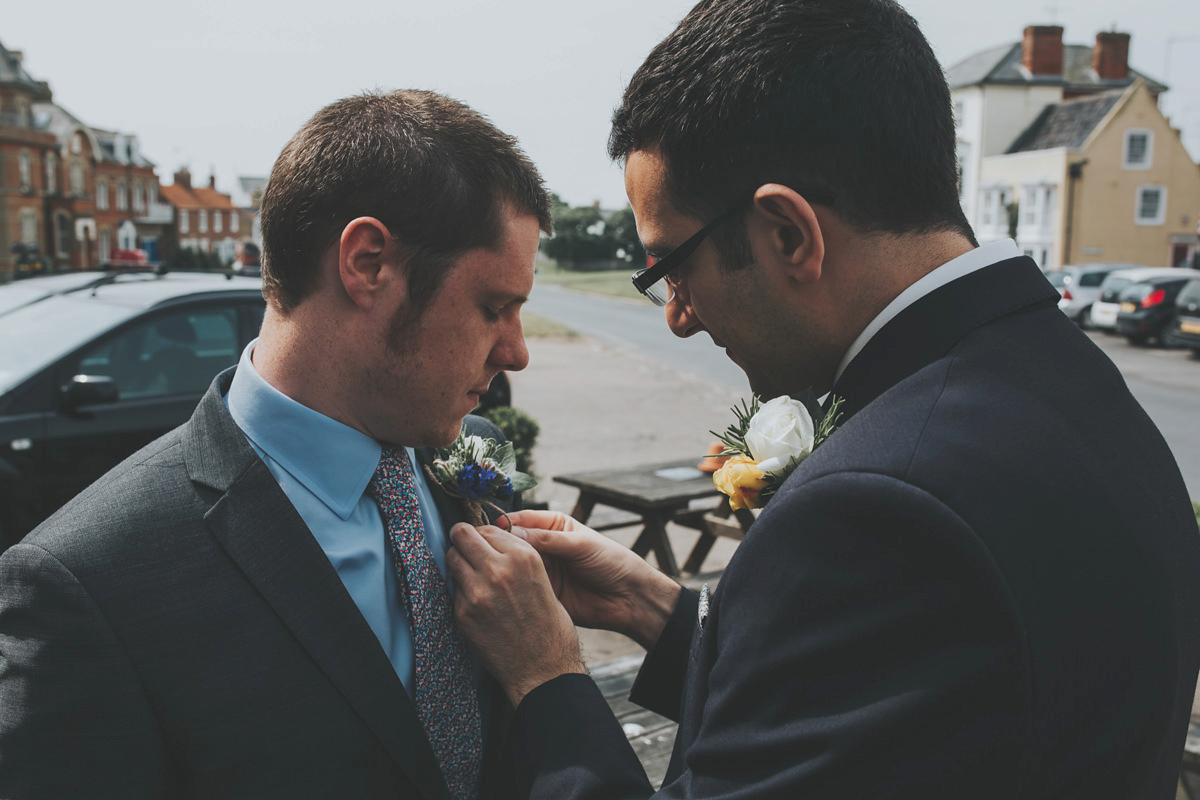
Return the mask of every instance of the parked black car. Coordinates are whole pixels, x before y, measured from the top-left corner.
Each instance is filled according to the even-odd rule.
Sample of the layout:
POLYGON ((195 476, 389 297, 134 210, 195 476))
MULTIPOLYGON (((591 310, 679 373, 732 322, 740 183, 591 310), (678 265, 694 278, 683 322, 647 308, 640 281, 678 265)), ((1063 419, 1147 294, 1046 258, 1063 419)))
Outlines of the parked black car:
POLYGON ((94 272, 33 278, 0 287, 0 431, 0 546, 6 547, 121 460, 155 438, 185 421, 217 372, 235 363, 244 347, 257 334, 265 308, 260 279, 211 273, 160 273, 144 269, 136 272, 94 272))
POLYGON ((1193 279, 1186 284, 1180 292, 1176 300, 1176 315, 1166 334, 1167 342, 1174 346, 1190 348, 1194 356, 1200 357, 1200 279, 1193 279))
POLYGON ((1164 334, 1174 317, 1177 297, 1191 278, 1190 273, 1177 276, 1156 277, 1132 283, 1121 292, 1116 331, 1132 344, 1142 345, 1152 342, 1164 344, 1164 334))

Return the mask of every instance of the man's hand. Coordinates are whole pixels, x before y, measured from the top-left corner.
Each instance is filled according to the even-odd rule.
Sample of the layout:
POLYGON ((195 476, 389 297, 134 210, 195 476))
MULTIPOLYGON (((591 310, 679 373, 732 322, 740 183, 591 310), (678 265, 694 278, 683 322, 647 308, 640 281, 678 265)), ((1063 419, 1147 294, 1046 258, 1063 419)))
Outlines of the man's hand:
POLYGON ((648 650, 654 646, 674 607, 680 591, 679 585, 628 549, 564 514, 546 511, 518 511, 507 515, 514 535, 524 539, 542 554, 554 593, 577 625, 615 631, 631 637, 648 650))
POLYGON ((455 613, 460 629, 516 707, 528 692, 563 673, 586 673, 575 629, 567 612, 556 598, 540 555, 524 540, 492 526, 473 527, 459 522, 449 531, 454 547, 447 553, 447 565, 456 580, 455 613))

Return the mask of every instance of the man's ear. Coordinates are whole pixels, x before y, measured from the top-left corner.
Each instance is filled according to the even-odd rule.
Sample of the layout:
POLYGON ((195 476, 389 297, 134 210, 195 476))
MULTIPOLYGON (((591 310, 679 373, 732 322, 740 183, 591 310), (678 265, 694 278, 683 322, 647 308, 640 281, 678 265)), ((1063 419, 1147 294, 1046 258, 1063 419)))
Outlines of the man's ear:
POLYGON ((342 231, 338 246, 338 274, 343 287, 353 303, 365 308, 374 304, 384 289, 402 279, 397 261, 398 250, 386 226, 374 217, 359 217, 348 223, 342 231))
POLYGON ((804 196, 787 186, 772 183, 760 186, 754 194, 753 212, 747 224, 757 240, 755 256, 758 261, 769 260, 783 268, 792 279, 807 283, 816 282, 821 276, 825 250, 825 243, 817 213, 804 196))

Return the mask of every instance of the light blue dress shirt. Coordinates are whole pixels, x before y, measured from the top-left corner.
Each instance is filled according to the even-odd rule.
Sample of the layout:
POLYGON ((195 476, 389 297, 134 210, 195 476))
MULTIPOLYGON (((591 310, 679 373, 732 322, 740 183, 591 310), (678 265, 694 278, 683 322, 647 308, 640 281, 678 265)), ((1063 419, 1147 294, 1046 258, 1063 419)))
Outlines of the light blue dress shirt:
MULTIPOLYGON (((363 433, 304 406, 281 393, 259 376, 250 359, 257 339, 244 350, 225 401, 231 415, 315 537, 384 650, 411 697, 413 693, 414 660, 411 633, 382 520, 375 501, 365 493, 382 454, 381 444, 363 433)), ((416 476, 416 485, 427 541, 440 571, 446 576, 445 555, 450 542, 412 448, 407 448, 416 476)))

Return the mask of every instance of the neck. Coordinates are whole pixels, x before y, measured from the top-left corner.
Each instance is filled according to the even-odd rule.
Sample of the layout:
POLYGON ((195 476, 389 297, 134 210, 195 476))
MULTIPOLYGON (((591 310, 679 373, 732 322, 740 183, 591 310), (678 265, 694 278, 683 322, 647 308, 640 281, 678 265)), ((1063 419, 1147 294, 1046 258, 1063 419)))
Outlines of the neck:
POLYGON ((829 333, 824 362, 818 372, 825 392, 831 386, 838 363, 867 325, 904 290, 932 271, 976 247, 959 233, 939 232, 926 234, 858 234, 843 236, 839 247, 827 248, 825 273, 831 280, 825 288, 826 306, 830 310, 826 329, 829 333))
POLYGON ((338 394, 340 387, 351 385, 347 378, 351 362, 337 343, 354 339, 338 332, 338 325, 329 321, 337 318, 306 301, 285 317, 269 304, 253 355, 253 364, 260 376, 275 389, 305 406, 360 430, 349 410, 353 406, 338 394))

